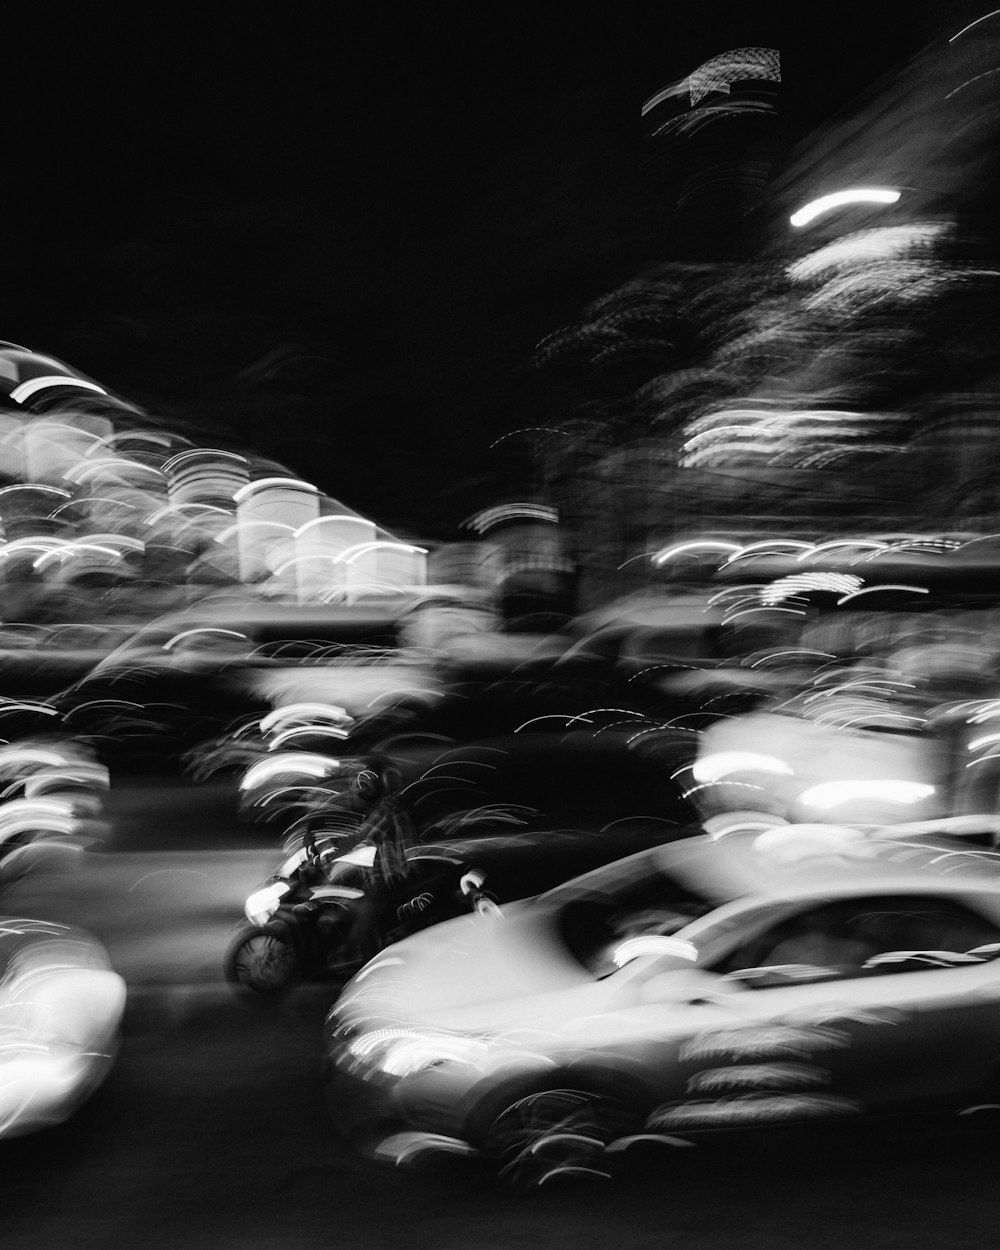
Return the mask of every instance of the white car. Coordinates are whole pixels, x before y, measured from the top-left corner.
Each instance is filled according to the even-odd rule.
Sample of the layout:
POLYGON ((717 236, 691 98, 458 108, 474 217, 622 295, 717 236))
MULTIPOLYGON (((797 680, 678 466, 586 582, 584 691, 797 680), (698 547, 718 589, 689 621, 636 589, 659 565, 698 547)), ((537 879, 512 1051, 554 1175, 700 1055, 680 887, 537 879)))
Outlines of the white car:
POLYGON ((18 1136, 58 1124, 69 1118, 106 1078, 116 1057, 126 997, 125 980, 111 969, 103 946, 89 933, 50 922, 6 917, 0 919, 0 1138, 18 1136))
POLYGON ((879 838, 829 826, 786 827, 722 839, 700 836, 643 851, 523 902, 441 924, 386 949, 357 974, 331 1010, 326 1025, 327 1094, 335 1121, 375 1156, 400 1164, 439 1150, 488 1158, 519 1184, 577 1172, 608 1174, 636 1141, 684 1142, 706 1130, 811 1122, 918 1108, 965 1108, 996 1097, 1000 1054, 1000 856, 944 837, 879 838))

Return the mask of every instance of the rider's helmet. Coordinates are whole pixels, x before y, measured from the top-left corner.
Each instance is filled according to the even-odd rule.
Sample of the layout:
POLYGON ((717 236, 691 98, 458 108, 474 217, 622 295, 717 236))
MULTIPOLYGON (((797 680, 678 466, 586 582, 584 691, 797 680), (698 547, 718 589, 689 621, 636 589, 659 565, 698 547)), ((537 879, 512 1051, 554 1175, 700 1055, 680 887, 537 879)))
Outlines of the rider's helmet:
POLYGON ((367 804, 372 805, 387 795, 396 791, 400 788, 402 778, 398 767, 390 761, 379 757, 375 757, 367 761, 366 765, 357 772, 352 780, 352 789, 357 798, 367 804))
POLYGON ((359 800, 368 805, 374 804, 385 792, 379 772, 368 766, 358 771, 352 779, 351 786, 353 793, 359 800))

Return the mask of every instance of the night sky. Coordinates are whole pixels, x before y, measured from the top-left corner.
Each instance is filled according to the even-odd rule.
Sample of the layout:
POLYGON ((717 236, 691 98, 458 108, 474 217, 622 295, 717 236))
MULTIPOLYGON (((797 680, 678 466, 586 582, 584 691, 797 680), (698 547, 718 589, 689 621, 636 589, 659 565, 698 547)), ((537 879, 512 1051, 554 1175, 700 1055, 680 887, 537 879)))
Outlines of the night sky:
POLYGON ((217 3, 200 6, 91 6, 73 16, 19 17, 5 32, 5 247, 0 258, 1 337, 59 357, 200 443, 251 450, 276 461, 399 533, 455 538, 462 519, 510 485, 491 443, 531 415, 531 357, 537 343, 617 285, 682 248, 713 247, 710 221, 702 240, 672 236, 670 172, 661 170, 655 194, 643 176, 642 103, 716 54, 750 44, 780 49, 783 77, 770 149, 779 153, 940 35, 990 7, 960 3, 748 3, 738 5, 565 4, 486 7, 217 3))

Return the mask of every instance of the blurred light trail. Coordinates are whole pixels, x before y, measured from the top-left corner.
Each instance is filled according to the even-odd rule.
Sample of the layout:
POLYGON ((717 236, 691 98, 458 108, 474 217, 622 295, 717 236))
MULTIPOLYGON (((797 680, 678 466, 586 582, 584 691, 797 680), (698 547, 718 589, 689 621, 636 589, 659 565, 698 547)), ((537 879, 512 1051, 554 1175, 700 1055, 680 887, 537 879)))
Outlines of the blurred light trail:
POLYGON ((677 555, 700 551, 704 552, 715 551, 733 554, 741 549, 739 544, 723 540, 706 539, 702 540, 694 540, 660 550, 653 558, 653 565, 660 566, 677 555))
POLYGON ((862 595, 874 592, 896 590, 922 594, 930 594, 928 588, 910 584, 884 583, 864 587, 846 594, 837 600, 837 605, 839 606, 862 595))
POLYGON ((40 390, 56 387, 72 386, 87 389, 103 395, 108 393, 97 384, 81 379, 63 375, 48 375, 43 377, 33 378, 20 384, 10 392, 10 398, 21 404, 40 390))
POLYGON ((899 200, 901 192, 882 188, 858 188, 832 193, 810 202, 790 216, 790 223, 797 228, 803 227, 820 215, 844 205, 855 203, 877 203, 892 204, 899 200))
POLYGON ((949 39, 949 43, 953 42, 959 38, 969 30, 992 17, 997 16, 1000 12, 1000 8, 985 14, 969 23, 949 39))

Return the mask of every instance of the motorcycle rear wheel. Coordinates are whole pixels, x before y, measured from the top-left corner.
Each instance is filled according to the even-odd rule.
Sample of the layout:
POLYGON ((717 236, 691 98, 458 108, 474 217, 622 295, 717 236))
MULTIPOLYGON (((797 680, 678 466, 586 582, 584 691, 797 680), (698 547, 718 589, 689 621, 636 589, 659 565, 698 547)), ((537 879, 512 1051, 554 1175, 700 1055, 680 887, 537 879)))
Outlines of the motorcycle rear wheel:
POLYGON ((266 928, 258 927, 242 933, 230 944, 224 959, 224 971, 227 982, 241 995, 273 998, 288 990, 299 977, 298 961, 294 948, 286 938, 266 928))

